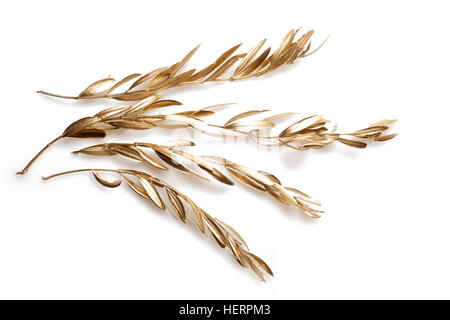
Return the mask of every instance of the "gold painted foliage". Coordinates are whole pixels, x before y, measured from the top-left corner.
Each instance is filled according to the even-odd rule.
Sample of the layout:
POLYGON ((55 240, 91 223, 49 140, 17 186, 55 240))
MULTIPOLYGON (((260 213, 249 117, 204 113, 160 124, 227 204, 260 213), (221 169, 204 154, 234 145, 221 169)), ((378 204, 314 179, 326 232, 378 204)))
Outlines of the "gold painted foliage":
POLYGON ((305 150, 315 148, 321 148, 336 141, 357 148, 366 148, 366 142, 348 138, 348 137, 378 141, 385 141, 394 138, 396 134, 382 135, 395 120, 383 120, 375 123, 366 128, 350 133, 336 133, 336 126, 330 130, 325 126, 328 121, 319 115, 311 116, 295 122, 288 126, 277 136, 263 135, 266 130, 276 127, 275 121, 280 118, 292 116, 296 113, 285 113, 277 114, 261 119, 248 119, 248 117, 260 114, 268 110, 252 110, 241 113, 233 117, 222 125, 216 125, 205 122, 200 118, 214 114, 213 106, 190 111, 167 114, 146 115, 146 113, 155 109, 182 104, 174 100, 159 100, 160 94, 145 99, 132 106, 122 106, 105 109, 92 116, 79 119, 68 126, 61 135, 44 147, 18 174, 24 174, 40 155, 55 142, 65 137, 80 138, 106 137, 107 131, 119 129, 145 130, 157 127, 171 129, 191 127, 203 133, 214 136, 223 137, 230 135, 240 134, 247 135, 257 143, 264 145, 278 145, 285 146, 299 150, 305 150), (220 135, 215 131, 220 130, 220 135))
POLYGON ((86 99, 107 98, 126 101, 134 101, 146 98, 167 89, 192 84, 217 81, 230 81, 260 76, 270 72, 286 64, 292 64, 295 60, 306 57, 319 49, 321 45, 311 52, 311 37, 315 31, 309 31, 295 39, 298 30, 290 30, 283 38, 278 48, 270 54, 270 47, 259 53, 266 41, 262 40, 246 53, 234 54, 241 44, 236 45, 226 51, 218 57, 216 61, 201 70, 192 69, 187 71, 181 72, 199 46, 190 51, 183 59, 169 67, 162 67, 144 74, 134 73, 118 81, 110 77, 96 81, 90 85, 77 96, 65 96, 42 91, 37 92, 61 98, 76 99, 86 99), (125 85, 129 87, 124 91, 116 92, 125 85))
POLYGON ((234 185, 233 180, 226 174, 216 167, 222 167, 237 181, 247 186, 260 191, 267 192, 277 200, 284 204, 297 207, 304 213, 310 217, 316 218, 320 217, 321 211, 311 208, 310 205, 321 205, 318 201, 313 199, 306 194, 294 188, 284 187, 276 176, 270 173, 250 168, 230 161, 224 158, 213 156, 197 156, 178 149, 180 147, 195 145, 193 142, 186 140, 176 140, 161 145, 149 143, 108 143, 90 146, 73 152, 76 154, 80 153, 89 155, 102 156, 119 155, 134 161, 138 161, 144 163, 161 170, 167 170, 167 165, 188 174, 193 175, 202 179, 208 180, 205 176, 198 173, 194 168, 190 168, 183 164, 183 160, 186 160, 195 166, 195 168, 205 172, 215 179, 222 183, 229 185, 234 185), (144 149, 150 149, 157 157, 152 156, 144 149))
MULTIPOLYGON (((284 36, 278 48, 273 51, 269 48, 263 49, 266 39, 262 40, 247 52, 237 53, 241 43, 223 52, 216 60, 202 69, 183 70, 199 47, 198 45, 174 65, 158 68, 145 74, 133 73, 118 81, 110 77, 96 81, 88 86, 75 97, 37 91, 50 96, 78 100, 104 98, 126 101, 140 101, 133 105, 114 107, 103 110, 92 116, 82 118, 70 124, 62 133, 37 153, 19 174, 25 174, 40 155, 56 142, 64 138, 104 138, 109 131, 120 129, 145 130, 155 128, 173 129, 190 127, 202 133, 221 138, 241 135, 260 145, 271 146, 284 146, 297 150, 320 149, 334 142, 338 142, 356 148, 365 148, 368 141, 387 141, 397 135, 385 133, 395 120, 381 120, 355 132, 338 132, 337 126, 330 128, 326 119, 321 115, 313 115, 298 119, 297 113, 264 114, 270 110, 250 110, 235 115, 221 125, 208 122, 202 118, 216 113, 210 107, 166 114, 149 114, 156 110, 182 104, 175 100, 160 100, 162 91, 191 84, 202 84, 206 82, 231 81, 261 76, 316 52, 323 44, 312 50, 311 39, 314 32, 309 31, 297 37, 298 30, 291 30, 284 36), (282 119, 291 121, 288 125, 282 126, 278 122, 282 119), (281 129, 276 135, 272 129, 281 129)), ((318 218, 323 211, 315 209, 320 203, 298 189, 283 186, 280 180, 273 174, 241 165, 224 158, 215 156, 199 156, 187 152, 182 148, 195 145, 191 141, 181 139, 159 144, 143 142, 129 143, 106 143, 93 145, 73 152, 97 156, 119 155, 161 170, 172 168, 205 180, 210 176, 224 184, 233 185, 236 181, 246 186, 268 194, 283 204, 296 207, 309 217, 318 218)), ((154 204, 158 209, 170 212, 176 219, 193 224, 204 234, 211 234, 220 247, 227 249, 242 267, 250 269, 264 282, 264 272, 273 277, 272 271, 262 259, 250 252, 246 242, 232 227, 207 213, 188 197, 162 180, 142 171, 127 169, 78 169, 54 174, 43 178, 45 180, 62 175, 85 172, 93 174, 96 181, 108 188, 116 188, 124 182, 136 193, 154 204), (106 179, 103 174, 112 174, 119 177, 115 180, 106 179)))
MULTIPOLYGON (((261 136, 259 132, 253 132, 252 136, 261 144, 269 145, 277 145, 286 146, 298 150, 319 149, 336 141, 349 146, 357 148, 366 148, 367 142, 361 141, 361 139, 376 141, 386 141, 394 138, 397 134, 384 134, 396 120, 382 120, 369 125, 368 127, 349 133, 337 132, 337 125, 330 129, 325 126, 330 121, 323 118, 322 115, 313 115, 302 119, 291 124, 285 128, 282 132, 275 136, 261 136), (274 141, 267 143, 261 142, 261 140, 274 141)), ((292 114, 278 114, 267 118, 263 121, 272 121, 282 117, 289 116, 292 114)))
POLYGON ((55 174, 42 178, 45 180, 58 176, 72 173, 85 172, 91 172, 99 183, 107 187, 112 188, 118 187, 123 180, 137 194, 152 202, 158 208, 164 211, 167 209, 175 213, 174 217, 179 218, 184 224, 188 221, 195 225, 201 232, 205 234, 206 230, 212 235, 220 247, 228 249, 230 253, 234 256, 241 266, 251 269, 260 279, 264 281, 264 276, 263 271, 272 276, 274 275, 268 265, 260 258, 250 252, 246 243, 236 230, 224 222, 210 215, 188 197, 162 180, 140 171, 124 169, 78 169, 55 174), (120 176, 118 180, 110 181, 103 176, 103 173, 113 173, 120 176), (169 202, 172 209, 169 209, 169 202))
MULTIPOLYGON (((16 173, 19 174, 25 174, 30 167, 43 152, 56 142, 66 137, 79 138, 102 138, 106 136, 107 131, 118 129, 127 129, 142 130, 154 128, 158 122, 165 120, 158 116, 146 116, 145 113, 153 109, 182 104, 174 100, 158 100, 162 95, 156 95, 148 98, 144 99, 133 106, 124 106, 114 107, 103 110, 92 116, 82 118, 72 123, 64 130, 62 134, 49 143, 40 151, 36 154, 23 170, 16 173)), ((200 117, 209 115, 215 113, 207 108, 194 111, 186 111, 174 114, 171 116, 178 116, 196 119, 200 117)), ((188 125, 181 125, 182 128, 188 125)), ((164 126, 162 123, 160 126, 164 126)))

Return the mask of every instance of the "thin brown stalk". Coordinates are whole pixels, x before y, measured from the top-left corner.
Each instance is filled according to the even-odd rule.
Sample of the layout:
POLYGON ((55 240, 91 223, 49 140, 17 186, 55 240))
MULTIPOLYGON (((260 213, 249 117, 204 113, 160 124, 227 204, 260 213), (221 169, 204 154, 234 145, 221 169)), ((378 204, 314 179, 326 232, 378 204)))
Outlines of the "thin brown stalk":
POLYGON ((177 217, 185 224, 188 220, 193 224, 203 233, 208 230, 220 247, 226 248, 243 267, 249 268, 264 282, 264 276, 263 271, 272 276, 272 271, 264 261, 250 252, 245 241, 231 226, 215 218, 202 209, 197 205, 188 197, 162 180, 140 171, 125 169, 77 169, 53 174, 42 178, 45 180, 55 177, 73 173, 87 172, 91 172, 99 183, 107 187, 112 188, 118 187, 123 180, 137 194, 154 203, 159 209, 164 211, 169 208, 169 202, 177 217), (107 180, 100 172, 113 173, 119 175, 119 179, 112 181, 107 180), (163 190, 167 196, 168 201, 164 201, 160 191, 163 190))
POLYGON ((90 85, 77 96, 69 96, 50 93, 42 90, 37 92, 58 98, 75 99, 87 99, 106 98, 126 101, 141 100, 167 89, 192 84, 200 84, 206 82, 231 81, 260 76, 273 71, 285 64, 292 64, 295 60, 306 57, 319 49, 323 43, 316 49, 311 51, 311 38, 314 32, 310 30, 295 40, 298 30, 290 30, 283 38, 278 48, 270 55, 270 48, 265 49, 260 55, 259 53, 266 40, 261 41, 246 53, 234 54, 241 44, 236 45, 223 53, 211 64, 200 70, 193 69, 185 72, 180 72, 197 50, 199 46, 190 51, 184 58, 171 66, 159 68, 145 74, 133 73, 118 81, 110 77, 96 81, 90 85), (125 85, 129 86, 125 91, 116 92, 125 85), (226 75, 231 72, 231 76, 226 75))

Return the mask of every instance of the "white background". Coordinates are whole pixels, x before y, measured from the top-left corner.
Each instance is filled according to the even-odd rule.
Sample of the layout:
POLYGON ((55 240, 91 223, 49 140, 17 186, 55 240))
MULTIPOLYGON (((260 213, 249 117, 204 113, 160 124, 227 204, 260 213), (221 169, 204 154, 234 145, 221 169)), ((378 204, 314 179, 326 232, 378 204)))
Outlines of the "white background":
MULTIPOLYGON (((448 149, 450 47, 448 1, 257 1, 120 1, 13 1, 3 4, 0 16, 2 38, 1 61, 1 127, 0 298, 135 298, 139 299, 256 298, 278 299, 355 298, 450 298, 450 233, 448 149), (400 135, 390 142, 370 144, 364 151, 340 145, 309 152, 261 150, 250 144, 202 143, 191 152, 226 156, 236 162, 276 174, 286 186, 294 186, 321 200, 326 214, 314 222, 295 209, 277 203, 267 195, 239 186, 228 187, 215 182, 202 182, 173 171, 165 174, 149 169, 190 196, 209 213, 231 224, 244 236, 253 252, 265 259, 276 274, 264 284, 212 241, 142 200, 124 186, 117 189, 102 188, 90 175, 74 175, 43 182, 40 176, 68 169, 87 167, 125 167, 146 168, 118 158, 96 158, 70 155, 70 151, 98 142, 94 139, 62 141, 44 154, 26 176, 15 175, 37 151, 73 121, 120 102, 106 100, 87 102, 67 101, 43 97, 35 93, 38 88, 65 94, 77 94, 89 83, 110 74, 117 78, 135 72, 143 72, 174 63, 198 43, 203 44, 189 66, 203 67, 232 45, 243 41, 242 50, 247 50, 265 36, 274 48, 288 30, 300 27, 317 30, 312 43, 317 46, 329 33, 332 37, 318 53, 268 76, 239 82, 190 87, 167 91, 166 97, 182 101, 189 109, 218 103, 239 102, 230 113, 261 108, 324 115, 345 131, 356 130, 383 118, 399 119, 393 130, 400 135)), ((142 141, 161 142, 190 132, 157 129, 144 132, 117 132, 106 141, 142 141)), ((213 118, 222 123, 226 116, 213 118)))

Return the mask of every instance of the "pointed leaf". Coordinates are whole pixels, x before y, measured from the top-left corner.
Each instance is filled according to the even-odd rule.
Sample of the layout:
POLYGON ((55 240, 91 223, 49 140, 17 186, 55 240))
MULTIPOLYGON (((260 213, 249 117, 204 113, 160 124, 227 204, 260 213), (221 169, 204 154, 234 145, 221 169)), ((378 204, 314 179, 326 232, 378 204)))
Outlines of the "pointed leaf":
POLYGON ((251 60, 257 53, 264 44, 266 41, 266 39, 265 39, 261 41, 250 50, 242 60, 238 66, 237 67, 234 74, 235 75, 237 74, 247 66, 251 60))
POLYGON ((145 152, 138 148, 136 148, 137 151, 144 161, 159 169, 163 170, 167 170, 169 169, 160 162, 149 155, 145 152))
POLYGON ((135 73, 125 77, 125 78, 119 81, 115 84, 108 90, 107 89, 106 93, 110 93, 112 92, 119 87, 137 77, 141 76, 141 74, 139 73, 135 73))
POLYGON ((126 174, 121 174, 121 175, 125 180, 125 181, 129 187, 139 195, 147 199, 151 199, 145 190, 145 189, 138 185, 132 180, 125 175, 126 174))
POLYGON ((179 217, 183 222, 186 222, 186 213, 184 207, 182 203, 175 192, 168 188, 166 188, 167 195, 169 200, 170 201, 174 208, 174 209, 179 217))
POLYGON ((91 146, 78 150, 71 152, 75 154, 81 153, 91 155, 102 156, 106 156, 113 155, 116 153, 112 151, 104 144, 98 144, 100 145, 95 145, 91 146))
POLYGON ((231 56, 241 45, 242 44, 239 44, 231 48, 221 55, 216 61, 205 68, 201 70, 192 76, 189 80, 190 81, 195 81, 203 78, 210 73, 215 70, 231 56))
POLYGON ((160 72, 164 71, 168 69, 167 67, 163 67, 154 70, 142 76, 138 79, 129 87, 127 91, 129 91, 137 86, 141 84, 160 73, 160 72))
POLYGON ((159 194, 154 186, 152 181, 147 177, 142 175, 143 174, 138 174, 137 176, 145 190, 147 194, 154 204, 162 210, 165 210, 165 206, 160 197, 159 194))
POLYGON ((101 184, 107 187, 112 188, 118 187, 121 183, 122 182, 120 179, 114 180, 116 181, 111 182, 107 180, 98 172, 94 170, 92 170, 92 172, 96 180, 101 184))
POLYGON ((143 160, 141 156, 135 147, 132 145, 125 144, 111 143, 112 144, 107 144, 108 149, 120 155, 135 161, 141 162, 143 160))
POLYGON ((262 259, 255 255, 250 252, 247 251, 246 254, 254 260, 258 266, 259 266, 263 269, 270 275, 273 277, 274 275, 272 271, 269 267, 262 259))
POLYGON ((240 182, 248 186, 260 191, 265 191, 265 188, 264 188, 252 180, 245 176, 229 168, 227 168, 230 173, 240 182))
POLYGON ((285 129, 285 130, 280 133, 279 137, 286 136, 294 135, 297 133, 313 125, 318 122, 322 119, 322 115, 317 115, 309 117, 308 117, 296 122, 285 129))
POLYGON ((391 139, 395 137, 396 136, 398 135, 396 134, 390 134, 386 135, 380 136, 374 138, 375 141, 386 141, 391 139))
POLYGON ((102 79, 95 82, 90 85, 80 93, 78 97, 81 98, 91 97, 103 93, 108 89, 112 86, 111 85, 115 82, 115 79, 111 78, 104 78, 106 79, 102 79))
POLYGON ((215 71, 207 78, 203 81, 205 82, 208 81, 212 81, 216 80, 225 73, 240 59, 246 55, 244 54, 239 54, 241 55, 236 55, 232 57, 229 59, 224 63, 215 71))
POLYGON ((77 132, 71 135, 70 136, 70 137, 79 138, 103 138, 106 136, 106 132, 102 130, 98 129, 84 129, 82 130, 77 132))
POLYGON ((351 140, 342 138, 338 138, 337 141, 338 141, 349 146, 357 148, 364 148, 368 145, 366 143, 359 141, 355 140, 351 140))
POLYGON ((224 125, 225 126, 238 120, 243 118, 255 115, 261 113, 269 111, 267 110, 249 110, 251 111, 244 112, 237 115, 228 120, 224 125))
POLYGON ((69 137, 84 129, 101 121, 101 118, 97 117, 93 116, 95 117, 88 117, 82 118, 74 122, 65 129, 62 135, 62 136, 67 137, 69 137))

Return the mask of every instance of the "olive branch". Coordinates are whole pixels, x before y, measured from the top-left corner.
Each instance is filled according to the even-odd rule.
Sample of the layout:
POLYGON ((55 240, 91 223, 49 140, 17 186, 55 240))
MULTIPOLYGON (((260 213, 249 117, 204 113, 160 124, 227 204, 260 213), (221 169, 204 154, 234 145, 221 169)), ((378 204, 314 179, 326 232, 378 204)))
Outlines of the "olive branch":
POLYGON ((336 133, 336 127, 329 129, 325 126, 328 121, 319 115, 307 117, 295 122, 287 127, 277 136, 263 136, 263 131, 276 127, 275 121, 283 117, 291 116, 296 113, 280 113, 261 119, 248 119, 248 117, 260 114, 269 110, 252 110, 241 113, 231 118, 223 125, 212 124, 205 122, 200 118, 214 114, 212 108, 220 105, 211 106, 199 109, 169 114, 146 115, 147 112, 160 108, 182 104, 175 100, 159 100, 160 94, 145 99, 132 106, 122 106, 105 109, 92 116, 82 118, 69 125, 59 136, 49 143, 40 151, 31 160, 18 174, 25 174, 31 166, 43 152, 56 142, 64 138, 104 138, 108 131, 120 129, 145 130, 157 127, 171 129, 190 127, 209 135, 222 137, 239 134, 247 135, 257 143, 265 145, 276 145, 285 146, 299 150, 305 150, 313 148, 321 148, 335 141, 357 148, 364 148, 368 144, 358 140, 343 138, 345 136, 376 141, 385 141, 393 138, 396 134, 382 135, 395 120, 383 120, 375 123, 366 128, 350 133, 336 133), (217 129, 221 130, 220 134, 214 133, 217 129))
POLYGON ((68 96, 50 93, 42 90, 37 92, 59 98, 74 99, 87 99, 106 98, 127 101, 141 100, 167 89, 192 84, 198 84, 208 82, 231 81, 260 76, 273 71, 286 64, 291 64, 298 59, 303 58, 314 53, 324 44, 326 40, 318 47, 311 51, 311 38, 314 32, 310 30, 295 40, 298 30, 290 30, 283 38, 278 48, 270 55, 271 47, 258 54, 267 39, 262 40, 247 52, 233 55, 242 44, 236 45, 224 52, 212 63, 199 71, 193 69, 180 73, 181 69, 185 66, 197 50, 199 46, 190 51, 185 57, 171 66, 158 68, 145 74, 133 73, 116 82, 114 78, 105 78, 94 82, 76 96, 68 96), (120 88, 134 80, 125 91, 115 92, 120 88), (234 66, 234 70, 230 76, 226 75, 234 66))
POLYGON ((58 173, 48 176, 42 178, 46 180, 59 176, 74 173, 87 172, 91 172, 97 181, 104 186, 111 188, 118 187, 123 180, 134 192, 155 204, 156 207, 164 211, 168 208, 167 202, 164 201, 159 189, 164 191, 177 217, 184 223, 188 221, 195 225, 201 233, 205 234, 207 229, 221 248, 226 248, 234 256, 241 266, 251 269, 260 279, 264 281, 263 271, 272 276, 274 276, 270 268, 262 259, 250 252, 246 243, 237 231, 224 222, 210 215, 188 197, 162 180, 140 171, 125 169, 77 169, 58 173), (107 180, 102 174, 102 172, 118 174, 121 178, 113 181, 107 180))
POLYGON ((178 149, 176 148, 195 145, 193 142, 185 140, 176 140, 161 145, 150 143, 108 143, 90 146, 73 152, 75 154, 84 154, 98 156, 104 156, 119 155, 134 161, 138 161, 144 163, 161 170, 168 170, 164 163, 180 171, 197 177, 203 179, 208 180, 205 176, 186 166, 179 160, 182 158, 194 164, 196 168, 200 169, 205 172, 218 181, 225 184, 230 185, 234 184, 233 180, 216 167, 219 166, 225 168, 230 175, 237 181, 251 188, 268 193, 277 200, 284 204, 297 207, 304 213, 310 217, 318 218, 323 211, 313 209, 309 205, 320 205, 320 203, 298 189, 283 186, 279 179, 274 175, 265 171, 257 170, 238 164, 224 158, 213 156, 197 156, 178 149), (151 156, 145 149, 151 149, 163 163, 156 158, 151 156))

